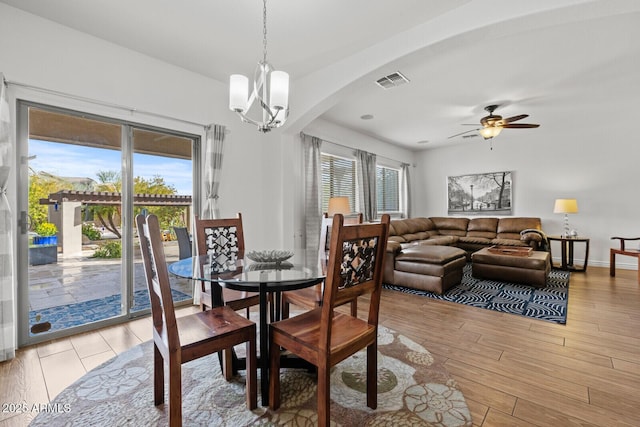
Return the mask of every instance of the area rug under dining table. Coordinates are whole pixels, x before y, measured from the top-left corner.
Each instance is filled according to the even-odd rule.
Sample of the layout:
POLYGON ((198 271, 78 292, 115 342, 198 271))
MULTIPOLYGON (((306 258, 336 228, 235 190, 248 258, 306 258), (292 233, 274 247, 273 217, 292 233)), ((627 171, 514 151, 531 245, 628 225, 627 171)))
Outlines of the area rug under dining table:
MULTIPOLYGON (((378 409, 372 410, 366 407, 366 353, 362 351, 338 364, 331 372, 331 425, 350 426, 400 425, 453 426, 472 426, 471 416, 462 392, 443 366, 428 350, 406 337, 380 326, 378 348, 378 409)), ((153 406, 153 343, 148 341, 124 352, 91 371, 59 394, 51 403, 50 408, 63 408, 59 411, 42 412, 32 421, 31 426, 142 426, 167 424, 167 405, 153 406)), ((223 380, 216 355, 212 355, 184 364, 182 371, 183 403, 183 426, 316 425, 316 375, 300 369, 282 369, 282 397, 281 407, 277 412, 261 407, 252 411, 246 409, 243 371, 230 382, 223 380)))

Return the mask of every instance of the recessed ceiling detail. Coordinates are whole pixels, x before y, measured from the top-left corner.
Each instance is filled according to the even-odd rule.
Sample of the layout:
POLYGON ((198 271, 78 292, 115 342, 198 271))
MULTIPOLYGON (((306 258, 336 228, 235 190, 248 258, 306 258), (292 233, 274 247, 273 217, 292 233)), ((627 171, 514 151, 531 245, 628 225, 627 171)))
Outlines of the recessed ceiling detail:
POLYGON ((398 71, 393 73, 376 80, 376 84, 377 84, 384 89, 389 89, 408 83, 409 81, 405 75, 398 71))

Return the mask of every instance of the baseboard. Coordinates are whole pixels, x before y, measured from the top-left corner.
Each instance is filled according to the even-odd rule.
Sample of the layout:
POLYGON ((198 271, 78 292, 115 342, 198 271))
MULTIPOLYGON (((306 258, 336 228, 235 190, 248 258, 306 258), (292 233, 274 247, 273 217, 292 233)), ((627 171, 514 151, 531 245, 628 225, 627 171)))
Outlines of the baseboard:
MULTIPOLYGON (((627 270, 638 270, 638 263, 636 262, 627 263, 616 260, 616 269, 627 270)), ((611 264, 607 261, 592 261, 590 260, 587 267, 591 266, 598 267, 609 268, 611 264)), ((584 263, 584 259, 574 259, 574 265, 578 266, 582 266, 584 263)), ((561 257, 553 257, 553 264, 557 266, 557 265, 561 265, 561 257)))

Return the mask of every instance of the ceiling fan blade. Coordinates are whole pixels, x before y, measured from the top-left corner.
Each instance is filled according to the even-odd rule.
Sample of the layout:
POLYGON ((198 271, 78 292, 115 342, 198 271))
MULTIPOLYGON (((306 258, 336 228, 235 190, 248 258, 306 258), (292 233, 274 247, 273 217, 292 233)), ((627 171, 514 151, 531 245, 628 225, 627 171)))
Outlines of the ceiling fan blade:
POLYGON ((449 139, 454 138, 468 133, 477 131, 480 129, 478 128, 479 129, 474 129, 459 133, 451 136, 446 139, 449 139))
POLYGON ((523 119, 529 116, 528 114, 521 114, 523 115, 519 115, 506 118, 502 120, 500 121, 504 123, 509 123, 523 119))
POLYGON ((525 123, 520 124, 516 123, 517 124, 505 124, 499 127, 506 128, 536 128, 540 126, 539 124, 523 124, 525 123))

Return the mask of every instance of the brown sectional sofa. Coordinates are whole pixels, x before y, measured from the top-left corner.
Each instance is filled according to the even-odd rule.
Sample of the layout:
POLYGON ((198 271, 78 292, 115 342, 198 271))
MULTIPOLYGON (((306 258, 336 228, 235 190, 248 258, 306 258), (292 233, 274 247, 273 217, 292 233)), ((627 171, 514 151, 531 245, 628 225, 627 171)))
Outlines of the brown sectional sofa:
POLYGON ((391 221, 385 261, 384 283, 392 284, 441 293, 461 281, 461 265, 470 260, 473 252, 495 245, 531 247, 536 250, 543 246, 544 235, 533 230, 541 231, 541 219, 533 217, 476 218, 450 217, 421 217, 391 221), (424 246, 447 246, 452 248, 445 250, 428 250, 424 246))

